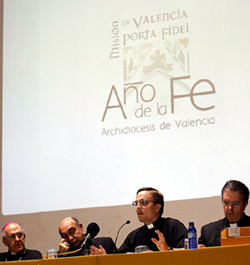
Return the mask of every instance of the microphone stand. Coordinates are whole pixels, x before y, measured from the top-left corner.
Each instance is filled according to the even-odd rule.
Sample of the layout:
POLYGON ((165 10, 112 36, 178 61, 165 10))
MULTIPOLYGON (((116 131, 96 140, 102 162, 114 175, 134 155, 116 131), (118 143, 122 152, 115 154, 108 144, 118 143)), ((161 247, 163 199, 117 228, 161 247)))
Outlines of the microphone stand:
POLYGON ((120 230, 124 227, 122 226, 126 226, 125 225, 130 223, 130 221, 129 220, 125 222, 119 229, 117 233, 117 235, 115 241, 115 246, 116 244, 120 230))
POLYGON ((88 233, 80 247, 81 248, 82 248, 87 245, 87 241, 91 238, 91 235, 89 234, 88 233))

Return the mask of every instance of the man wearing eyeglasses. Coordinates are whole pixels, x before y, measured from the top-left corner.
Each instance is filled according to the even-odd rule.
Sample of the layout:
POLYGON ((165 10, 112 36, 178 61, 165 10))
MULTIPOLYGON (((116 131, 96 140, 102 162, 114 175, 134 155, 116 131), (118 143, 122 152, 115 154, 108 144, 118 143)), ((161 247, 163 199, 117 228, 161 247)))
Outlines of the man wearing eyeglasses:
POLYGON ((4 245, 8 247, 8 252, 0 253, 0 261, 16 261, 25 260, 42 259, 42 255, 39 251, 27 249, 25 246, 25 236, 26 238, 24 231, 20 225, 21 224, 19 224, 15 222, 8 222, 10 223, 6 223, 2 230, 2 238, 4 245))
MULTIPOLYGON (((87 245, 81 246, 85 239, 85 236, 83 232, 83 224, 75 217, 67 217, 61 221, 59 228, 59 232, 62 238, 61 242, 59 244, 59 253, 63 253, 58 257, 62 256, 66 257, 75 256, 82 256, 89 255, 90 253, 89 249, 89 245, 87 245)), ((94 238, 90 241, 94 246, 99 247, 99 245, 103 245, 106 249, 108 254, 113 253, 116 249, 116 247, 111 237, 98 237, 94 238)))
POLYGON ((244 212, 248 204, 249 194, 249 190, 246 185, 239 181, 233 180, 229 180, 223 187, 221 192, 223 209, 224 211, 225 217, 215 222, 213 222, 203 226, 201 229, 201 235, 198 241, 199 243, 199 247, 220 246, 221 244, 220 242, 221 238, 221 231, 227 227, 233 226, 244 227, 250 226, 250 217, 245 214, 244 212))
MULTIPOLYGON (((188 237, 187 230, 185 226, 179 221, 170 217, 166 218, 162 218, 164 203, 163 195, 159 191, 155 189, 150 187, 145 187, 147 188, 142 188, 137 191, 136 200, 132 203, 136 208, 137 217, 140 222, 144 223, 144 225, 131 232, 126 238, 124 242, 120 247, 117 252, 120 253, 135 252, 135 248, 141 245, 145 245, 152 251, 165 251, 172 248, 183 248, 184 244, 184 239, 188 237)), ((105 250, 101 247, 98 249, 91 247, 92 254, 105 254, 105 250)))

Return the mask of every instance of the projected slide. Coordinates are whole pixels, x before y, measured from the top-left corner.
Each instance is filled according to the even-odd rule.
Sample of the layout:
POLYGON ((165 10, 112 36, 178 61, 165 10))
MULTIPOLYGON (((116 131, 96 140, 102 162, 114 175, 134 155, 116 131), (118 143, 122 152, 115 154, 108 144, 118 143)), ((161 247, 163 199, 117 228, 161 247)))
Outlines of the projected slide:
POLYGON ((134 200, 136 191, 142 186, 151 186, 159 189, 164 195, 164 200, 176 200, 220 195, 220 190, 228 179, 239 179, 249 186, 250 155, 249 90, 250 57, 249 48, 250 38, 248 26, 250 22, 248 3, 232 1, 140 1, 107 1, 9 0, 4 2, 3 92, 3 143, 2 210, 4 215, 93 207, 129 204, 134 200))

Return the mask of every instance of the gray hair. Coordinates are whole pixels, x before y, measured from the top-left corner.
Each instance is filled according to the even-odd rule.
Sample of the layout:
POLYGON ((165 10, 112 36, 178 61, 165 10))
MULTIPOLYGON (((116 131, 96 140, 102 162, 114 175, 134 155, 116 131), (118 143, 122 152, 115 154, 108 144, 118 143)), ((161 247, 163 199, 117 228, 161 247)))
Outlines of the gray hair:
POLYGON ((249 190, 246 185, 239 181, 235 180, 230 180, 226 182, 226 183, 222 189, 221 194, 223 200, 223 194, 225 190, 235 191, 239 192, 242 196, 242 198, 244 205, 248 202, 249 196, 249 190))

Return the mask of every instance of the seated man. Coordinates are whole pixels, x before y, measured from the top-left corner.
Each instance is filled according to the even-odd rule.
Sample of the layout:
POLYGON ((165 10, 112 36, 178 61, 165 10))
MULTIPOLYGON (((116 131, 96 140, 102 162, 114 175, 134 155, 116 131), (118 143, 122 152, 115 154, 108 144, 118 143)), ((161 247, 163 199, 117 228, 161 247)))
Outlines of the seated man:
MULTIPOLYGON (((163 195, 157 190, 153 188, 140 188, 137 192, 136 200, 132 203, 136 208, 137 217, 140 222, 144 223, 143 227, 138 228, 130 233, 126 238, 124 242, 117 251, 117 253, 135 252, 135 248, 140 245, 146 245, 150 250, 155 251, 162 251, 167 250, 170 248, 184 248, 184 239, 188 237, 187 230, 185 226, 179 221, 170 217, 166 218, 162 218, 164 203, 163 195)), ((105 249, 100 246, 99 250, 91 246, 91 254, 105 254, 105 249)))
POLYGON ((248 204, 249 194, 249 190, 244 184, 239 181, 231 180, 226 183, 222 189, 221 193, 222 199, 222 203, 225 216, 224 218, 214 222, 204 225, 201 229, 201 235, 198 241, 200 247, 207 246, 205 247, 214 246, 220 246, 221 236, 221 231, 232 224, 236 223, 238 227, 243 227, 250 226, 250 217, 244 213, 245 209, 248 204))
POLYGON ((0 261, 16 261, 25 260, 42 259, 42 255, 39 251, 27 249, 25 246, 25 238, 26 236, 22 227, 18 223, 14 222, 8 222, 10 223, 6 223, 2 230, 2 238, 4 245, 8 247, 8 252, 0 253, 0 261))
POLYGON ((59 253, 63 254, 59 256, 82 256, 89 255, 90 251, 89 250, 89 246, 93 244, 94 246, 99 247, 99 245, 103 245, 107 250, 107 254, 113 253, 116 249, 116 247, 113 241, 110 237, 102 237, 91 239, 90 239, 86 245, 82 246, 83 243, 85 239, 85 236, 83 232, 83 227, 82 223, 79 222, 77 218, 73 217, 68 217, 64 219, 63 219, 59 227, 59 232, 62 238, 62 239, 59 245, 59 253))

